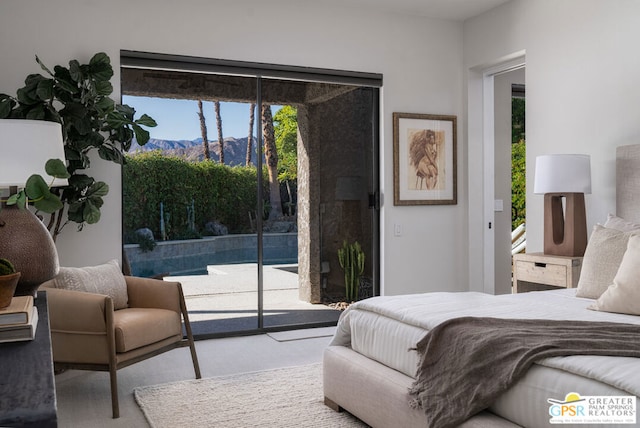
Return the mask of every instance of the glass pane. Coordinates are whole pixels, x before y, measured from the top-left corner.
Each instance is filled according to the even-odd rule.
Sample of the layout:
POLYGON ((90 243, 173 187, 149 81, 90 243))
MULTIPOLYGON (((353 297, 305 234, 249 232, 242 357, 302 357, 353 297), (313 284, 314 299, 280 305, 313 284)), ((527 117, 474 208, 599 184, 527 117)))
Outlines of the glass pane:
POLYGON ((333 99, 326 106, 317 121, 317 128, 321 142, 320 205, 321 255, 326 277, 324 292, 328 301, 343 305, 375 295, 374 285, 376 283, 378 262, 374 253, 377 243, 377 210, 370 207, 370 195, 375 195, 377 191, 375 148, 374 142, 377 123, 375 116, 377 109, 376 89, 358 87, 333 99))
MULTIPOLYGON (((263 231, 264 327, 335 323, 340 314, 335 304, 345 300, 344 275, 336 253, 344 238, 351 244, 357 241, 365 253, 371 253, 373 235, 372 213, 368 208, 368 195, 372 185, 372 154, 373 150, 371 90, 341 85, 306 82, 293 82, 264 79, 262 83, 262 122, 265 157, 264 177, 265 205, 263 231)), ((364 277, 372 272, 370 268, 358 275, 364 277)))
POLYGON ((129 161, 123 168, 123 206, 125 252, 134 275, 162 277, 182 283, 194 335, 204 335, 254 330, 258 327, 257 288, 257 239, 255 222, 257 195, 255 132, 249 133, 251 104, 255 99, 256 79, 156 71, 142 76, 144 80, 126 83, 128 95, 123 96, 123 102, 135 108, 138 114, 147 113, 158 122, 158 127, 151 129, 151 140, 143 148, 135 144, 129 154, 129 161), (176 93, 173 83, 178 83, 181 93, 176 93), (252 155, 247 167, 247 151, 252 155), (203 145, 205 137, 209 144, 203 145))
POLYGON ((159 126, 151 130, 151 141, 144 147, 134 145, 123 168, 123 205, 124 253, 134 275, 162 277, 182 282, 195 335, 224 334, 280 326, 328 325, 337 322, 339 303, 356 299, 355 294, 347 299, 344 272, 337 255, 343 244, 359 245, 365 260, 357 281, 358 299, 372 295, 377 276, 378 212, 369 208, 369 194, 377 193, 377 89, 333 84, 153 70, 122 69, 123 102, 155 118, 159 126), (258 185, 258 162, 261 166, 262 187, 258 185), (259 98, 264 105, 256 107, 259 98))

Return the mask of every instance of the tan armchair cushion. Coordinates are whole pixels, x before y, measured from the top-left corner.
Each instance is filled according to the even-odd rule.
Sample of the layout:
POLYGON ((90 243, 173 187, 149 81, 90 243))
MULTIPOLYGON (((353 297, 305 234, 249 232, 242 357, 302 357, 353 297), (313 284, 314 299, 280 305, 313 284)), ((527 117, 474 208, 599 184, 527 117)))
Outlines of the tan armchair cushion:
POLYGON ((114 311, 114 318, 116 353, 127 352, 144 346, 149 345, 174 336, 179 340, 182 336, 182 327, 180 314, 170 310, 162 309, 138 308, 130 308, 114 311))
POLYGON ((112 260, 102 265, 81 268, 65 267, 61 267, 58 275, 51 281, 49 285, 55 288, 93 293, 106 295, 112 298, 116 310, 128 307, 128 300, 127 287, 124 276, 116 260, 112 260))

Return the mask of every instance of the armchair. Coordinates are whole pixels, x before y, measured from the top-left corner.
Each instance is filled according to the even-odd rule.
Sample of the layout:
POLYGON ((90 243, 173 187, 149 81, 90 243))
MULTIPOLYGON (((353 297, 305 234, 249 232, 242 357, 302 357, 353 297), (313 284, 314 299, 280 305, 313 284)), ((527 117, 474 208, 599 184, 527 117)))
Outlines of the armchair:
POLYGON ((59 288, 55 288, 55 279, 41 285, 41 291, 46 291, 48 299, 54 367, 58 369, 71 369, 109 371, 110 375, 113 418, 119 418, 119 409, 117 383, 117 370, 178 347, 189 346, 196 378, 201 378, 192 332, 180 283, 154 279, 124 276, 128 299, 127 307, 115 310, 113 299, 107 295, 59 288), (183 337, 182 320, 185 326, 186 338, 183 337))

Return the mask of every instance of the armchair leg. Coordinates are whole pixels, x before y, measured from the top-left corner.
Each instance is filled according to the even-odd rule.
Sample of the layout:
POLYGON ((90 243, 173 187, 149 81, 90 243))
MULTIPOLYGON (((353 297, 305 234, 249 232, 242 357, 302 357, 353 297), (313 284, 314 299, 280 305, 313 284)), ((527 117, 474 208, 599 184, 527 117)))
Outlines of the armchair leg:
MULTIPOLYGON (((188 334, 189 346, 193 363, 196 379, 200 379, 201 377, 201 373, 197 356, 193 337, 190 331, 188 334)), ((186 328, 188 328, 188 330, 190 330, 190 326, 186 328)))
POLYGON ((117 369, 114 365, 110 365, 109 374, 110 372, 111 401, 112 399, 112 416, 114 419, 119 418, 119 405, 117 379, 117 369))
POLYGON ((184 321, 187 337, 189 347, 194 368, 195 375, 196 379, 201 379, 201 373, 200 369, 194 341, 192 332, 191 328, 186 309, 183 310, 184 321))
POLYGON ((194 368, 196 379, 201 379, 201 373, 197 356, 191 327, 184 297, 182 290, 182 286, 180 284, 179 288, 180 292, 180 305, 188 341, 192 360, 194 368))

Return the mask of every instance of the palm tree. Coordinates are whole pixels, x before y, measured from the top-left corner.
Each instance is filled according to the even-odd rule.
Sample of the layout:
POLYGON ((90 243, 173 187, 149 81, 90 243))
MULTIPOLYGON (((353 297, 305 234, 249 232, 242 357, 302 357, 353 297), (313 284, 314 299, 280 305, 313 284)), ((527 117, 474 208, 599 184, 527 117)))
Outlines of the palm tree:
POLYGON ((278 177, 278 156, 276 148, 272 114, 270 105, 266 104, 262 104, 262 127, 265 158, 268 170, 269 186, 270 202, 271 208, 269 216, 269 220, 277 219, 283 216, 278 177))
POLYGON ((220 147, 220 164, 224 165, 224 142, 222 128, 222 123, 220 111, 220 102, 215 100, 214 104, 216 119, 218 135, 218 140, 220 147))
POLYGON ((250 107, 249 129, 247 142, 246 161, 246 166, 249 166, 251 164, 251 160, 253 140, 253 130, 255 119, 255 103, 250 103, 250 107))
POLYGON ((200 126, 203 140, 204 158, 207 159, 211 159, 210 154, 209 146, 208 142, 207 131, 203 109, 202 99, 197 101, 199 110, 198 114, 200 122, 200 126))

